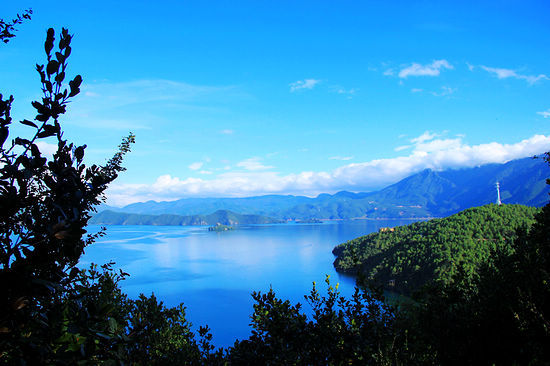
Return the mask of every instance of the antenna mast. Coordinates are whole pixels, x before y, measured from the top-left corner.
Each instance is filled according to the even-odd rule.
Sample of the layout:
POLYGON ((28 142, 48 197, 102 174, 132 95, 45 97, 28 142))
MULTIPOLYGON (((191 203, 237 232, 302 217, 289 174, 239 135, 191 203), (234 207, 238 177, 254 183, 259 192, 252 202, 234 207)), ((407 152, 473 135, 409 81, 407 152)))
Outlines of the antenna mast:
POLYGON ((500 185, 498 181, 496 183, 497 195, 497 199, 496 203, 497 205, 501 205, 502 204, 500 196, 500 185))

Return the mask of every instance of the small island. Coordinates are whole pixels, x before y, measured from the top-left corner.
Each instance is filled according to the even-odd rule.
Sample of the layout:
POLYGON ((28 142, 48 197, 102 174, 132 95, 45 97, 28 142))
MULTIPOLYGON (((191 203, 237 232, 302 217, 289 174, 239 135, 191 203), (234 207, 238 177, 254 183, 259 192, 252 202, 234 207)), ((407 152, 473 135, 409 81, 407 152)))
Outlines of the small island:
POLYGON ((323 223, 323 221, 315 218, 312 218, 310 219, 297 220, 294 222, 299 223, 314 223, 316 224, 323 223))
POLYGON ((220 232, 233 230, 236 229, 232 226, 223 225, 219 223, 218 223, 214 226, 212 226, 208 227, 208 231, 211 231, 220 232))

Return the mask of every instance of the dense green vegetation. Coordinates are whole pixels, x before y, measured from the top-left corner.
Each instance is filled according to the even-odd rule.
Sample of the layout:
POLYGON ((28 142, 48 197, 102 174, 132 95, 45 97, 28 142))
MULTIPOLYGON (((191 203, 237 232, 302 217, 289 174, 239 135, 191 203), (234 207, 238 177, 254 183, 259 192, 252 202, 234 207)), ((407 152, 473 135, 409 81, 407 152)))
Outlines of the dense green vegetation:
POLYGON ((184 216, 167 214, 159 215, 152 215, 132 214, 117 212, 107 210, 94 215, 90 221, 90 224, 121 225, 158 225, 175 226, 198 225, 214 225, 218 223, 229 226, 234 225, 264 224, 275 223, 279 223, 282 221, 259 215, 243 215, 228 211, 220 210, 208 215, 200 215, 184 216))
POLYGON ((218 224, 209 227, 208 230, 209 231, 221 232, 226 231, 234 230, 235 228, 232 226, 222 225, 218 223, 218 224))
POLYGON ((519 205, 490 205, 468 209, 446 218, 414 223, 409 225, 384 230, 351 240, 336 247, 333 252, 337 257, 334 264, 338 271, 352 273, 361 273, 367 280, 371 280, 399 292, 409 294, 419 289, 429 281, 448 283, 460 268, 469 276, 475 274, 479 264, 486 262, 495 251, 509 251, 513 242, 517 237, 516 230, 531 227, 538 209, 519 205))
POLYGON ((311 219, 301 220, 296 220, 296 223, 312 223, 319 224, 323 223, 323 221, 318 219, 314 219, 315 218, 311 219))
MULTIPOLYGON (((378 233, 379 239, 408 232, 409 245, 393 240, 378 253, 396 260, 395 275, 425 260, 442 266, 424 274, 427 284, 411 303, 390 306, 377 288, 358 288, 350 299, 341 297, 329 281, 327 295, 322 295, 315 286, 305 300, 314 310, 309 318, 300 306, 278 298, 272 289, 266 293, 253 293, 252 335, 226 349, 214 350, 208 327, 200 328, 197 336, 191 331, 183 305, 168 309, 152 295, 129 299, 120 289, 120 283, 128 274, 112 269, 112 264, 81 270, 76 265, 86 245, 91 245, 98 235, 86 236, 85 228, 106 187, 122 169, 122 159, 133 141, 132 135, 123 141, 114 157, 104 166, 84 166, 84 146, 74 146, 63 139, 59 120, 70 98, 78 94, 82 78, 76 76, 65 90, 63 85, 72 36, 63 28, 57 52, 53 53, 55 32, 49 28, 44 48, 47 56, 47 67, 37 65, 45 97, 33 104, 38 113, 33 122, 25 120, 20 123, 33 129, 30 139, 15 137, 11 145, 5 146, 12 120, 10 116, 13 97, 0 100, 0 294, 0 364, 13 365, 288 365, 550 365, 550 203, 540 211, 520 206, 488 206, 466 211, 447 220, 433 221, 378 233), (42 156, 35 141, 49 137, 57 139, 58 149, 51 160, 42 156), (462 232, 469 233, 465 240, 455 237, 462 232), (425 225, 440 225, 430 230, 425 225), (424 227, 421 238, 416 232, 424 227), (449 246, 447 242, 466 244, 449 246)), ((5 41, 3 29, 13 23, 0 22, 0 41, 5 41)), ((548 152, 544 160, 550 162, 548 152)))

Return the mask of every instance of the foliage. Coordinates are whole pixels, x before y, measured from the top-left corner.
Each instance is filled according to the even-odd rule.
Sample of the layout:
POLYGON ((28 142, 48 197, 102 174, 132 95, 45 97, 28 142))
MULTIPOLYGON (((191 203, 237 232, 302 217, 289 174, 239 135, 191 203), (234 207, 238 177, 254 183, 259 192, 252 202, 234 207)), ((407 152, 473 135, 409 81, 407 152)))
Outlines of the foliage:
POLYGON ((446 218, 414 223, 406 226, 397 227, 391 230, 383 230, 344 243, 336 247, 332 252, 338 256, 334 263, 337 270, 354 273, 362 272, 368 280, 376 282, 401 293, 411 294, 430 281, 449 283, 460 268, 469 276, 475 274, 479 265, 487 260, 495 250, 508 251, 516 238, 516 230, 532 225, 537 209, 519 205, 496 205, 492 204, 466 210, 446 218))
POLYGON ((32 9, 26 9, 21 16, 21 14, 17 14, 15 18, 7 22, 0 18, 0 41, 7 43, 9 42, 11 38, 15 37, 14 33, 16 30, 15 26, 22 24, 24 20, 30 20, 32 13, 32 9))
POLYGON ((235 227, 231 226, 223 225, 219 223, 216 224, 216 225, 208 227, 208 231, 221 232, 226 231, 230 231, 235 229, 235 227))
MULTIPOLYGON (((89 323, 95 314, 86 304, 102 305, 89 299, 86 291, 97 292, 98 280, 102 291, 115 291, 117 280, 106 273, 102 277, 93 271, 84 276, 75 267, 85 247, 94 241, 102 232, 86 235, 85 228, 96 205, 101 202, 104 190, 124 169, 121 165, 122 158, 129 150, 135 138, 131 135, 123 140, 117 153, 103 166, 93 165, 88 167, 83 163, 86 145, 76 146, 64 139, 59 120, 71 99, 79 93, 82 77, 78 75, 68 82, 68 88, 64 86, 72 37, 66 28, 62 30, 55 50, 55 31, 49 28, 44 46, 47 60, 46 65, 35 65, 42 85, 43 99, 31 103, 37 112, 34 122, 26 119, 19 122, 32 130, 29 137, 15 137, 7 144, 12 119, 11 109, 14 98, 0 96, 0 286, 2 295, 0 302, 0 353, 2 361, 23 357, 36 363, 42 363, 55 353, 88 349, 89 333, 105 328, 104 317, 94 323, 94 331, 89 323), (56 140, 57 150, 51 159, 43 156, 37 142, 50 138, 56 140), (83 336, 82 329, 87 329, 88 335, 83 336)), ((102 344, 100 338, 94 337, 95 344, 102 344)))
POLYGON ((500 250, 480 265, 477 276, 470 276, 461 268, 447 284, 442 283, 430 285, 418 298, 420 304, 408 313, 412 323, 411 329, 415 329, 419 338, 425 343, 430 344, 441 364, 471 364, 534 365, 550 363, 550 273, 550 206, 546 205, 536 217, 536 221, 529 231, 520 230, 518 237, 512 244, 510 250, 500 250))
POLYGON ((326 282, 328 286, 327 296, 321 296, 314 283, 312 292, 305 298, 314 310, 310 320, 303 311, 300 304, 291 305, 289 301, 278 299, 272 289, 266 294, 253 293, 253 297, 256 302, 252 319, 253 332, 249 339, 237 342, 229 349, 228 360, 232 364, 284 365, 288 364, 309 365, 407 365, 428 363, 429 359, 417 353, 408 346, 407 330, 398 326, 397 309, 385 303, 384 298, 379 291, 365 291, 357 288, 350 300, 339 295, 337 288, 331 287, 328 276, 326 282))

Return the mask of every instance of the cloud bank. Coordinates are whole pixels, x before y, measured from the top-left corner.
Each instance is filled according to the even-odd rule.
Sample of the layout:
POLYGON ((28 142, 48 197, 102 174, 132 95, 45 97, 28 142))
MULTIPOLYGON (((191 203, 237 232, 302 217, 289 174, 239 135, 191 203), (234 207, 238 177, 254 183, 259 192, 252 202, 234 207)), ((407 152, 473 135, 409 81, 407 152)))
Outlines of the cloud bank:
POLYGON ((361 163, 355 163, 342 166, 329 172, 306 171, 294 174, 283 175, 273 171, 261 171, 267 168, 261 164, 257 158, 245 160, 240 166, 248 171, 222 173, 209 180, 193 177, 183 179, 166 174, 161 176, 152 184, 114 184, 107 193, 109 204, 120 206, 135 202, 150 200, 173 200, 185 197, 238 197, 269 194, 298 194, 312 196, 325 192, 332 193, 340 190, 363 191, 375 190, 396 182, 410 175, 427 168, 438 170, 457 168, 473 167, 489 163, 502 163, 515 159, 532 156, 550 150, 550 136, 536 135, 513 144, 503 144, 494 142, 472 146, 464 143, 462 137, 450 138, 437 138, 435 133, 426 132, 420 136, 410 140, 410 145, 402 147, 401 152, 410 149, 408 155, 387 159, 379 159, 361 163))
POLYGON ((480 67, 484 70, 495 75, 499 79, 513 78, 526 81, 530 84, 533 84, 540 80, 550 80, 549 77, 544 74, 540 74, 536 76, 534 75, 525 75, 517 73, 515 70, 502 68, 494 68, 481 65, 480 67))

